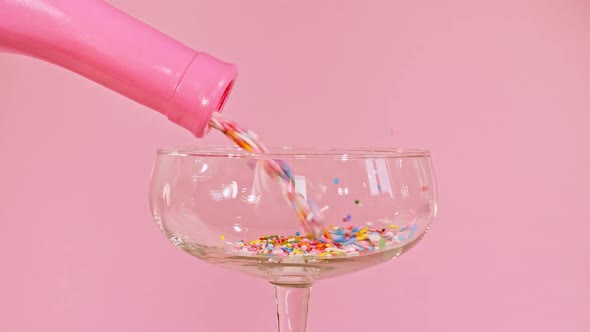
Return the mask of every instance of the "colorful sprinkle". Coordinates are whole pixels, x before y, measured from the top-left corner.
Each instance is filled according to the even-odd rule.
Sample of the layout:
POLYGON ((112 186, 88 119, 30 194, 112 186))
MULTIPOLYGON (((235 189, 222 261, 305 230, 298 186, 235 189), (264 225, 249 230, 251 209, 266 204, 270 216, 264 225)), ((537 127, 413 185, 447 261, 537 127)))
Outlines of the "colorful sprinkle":
POLYGON ((360 200, 356 199, 358 200, 355 200, 355 204, 359 205, 360 204, 360 200))
POLYGON ((300 232, 296 232, 295 234, 296 236, 300 236, 300 232))
POLYGON ((220 240, 223 241, 225 240, 225 237, 222 233, 220 236, 220 240))
POLYGON ((352 218, 351 214, 347 214, 346 217, 346 218, 349 222, 352 218))
POLYGON ((333 181, 334 184, 337 184, 341 181, 337 178, 334 178, 333 181))
POLYGON ((415 232, 416 232, 418 224, 417 226, 417 224, 413 224, 412 228, 408 236, 408 238, 412 238, 413 237, 415 232))

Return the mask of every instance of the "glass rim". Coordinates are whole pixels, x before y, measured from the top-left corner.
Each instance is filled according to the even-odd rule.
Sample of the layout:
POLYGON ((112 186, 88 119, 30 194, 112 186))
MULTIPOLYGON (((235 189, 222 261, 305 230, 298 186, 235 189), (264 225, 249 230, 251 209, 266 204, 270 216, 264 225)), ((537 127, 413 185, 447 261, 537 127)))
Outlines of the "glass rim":
POLYGON ((248 158, 303 158, 310 157, 314 158, 329 157, 340 157, 337 159, 374 158, 389 158, 393 159, 408 158, 427 158, 431 156, 430 150, 397 147, 383 148, 376 147, 372 148, 356 147, 332 147, 310 146, 285 146, 279 145, 271 146, 267 146, 269 153, 253 153, 245 150, 234 145, 213 145, 209 146, 187 146, 172 148, 161 148, 157 149, 157 156, 196 157, 248 158))

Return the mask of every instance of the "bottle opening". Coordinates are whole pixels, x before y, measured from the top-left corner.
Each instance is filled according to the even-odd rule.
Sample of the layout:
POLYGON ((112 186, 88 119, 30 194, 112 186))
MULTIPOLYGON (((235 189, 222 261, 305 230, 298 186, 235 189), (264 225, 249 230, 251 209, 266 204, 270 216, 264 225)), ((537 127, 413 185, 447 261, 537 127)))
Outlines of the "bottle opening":
POLYGON ((234 81, 231 81, 227 86, 223 93, 221 97, 218 105, 216 111, 220 113, 233 87, 234 81))

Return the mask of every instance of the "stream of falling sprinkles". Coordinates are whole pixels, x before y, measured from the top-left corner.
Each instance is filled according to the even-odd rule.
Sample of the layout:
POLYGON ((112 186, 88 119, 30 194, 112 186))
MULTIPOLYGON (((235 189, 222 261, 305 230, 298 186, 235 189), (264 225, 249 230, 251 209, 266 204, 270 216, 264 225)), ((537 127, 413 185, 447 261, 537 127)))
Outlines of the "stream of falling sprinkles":
MULTIPOLYGON (((260 159, 259 161, 267 175, 278 180, 284 190, 285 194, 298 216, 301 226, 313 239, 317 239, 322 230, 321 226, 318 220, 321 216, 321 212, 314 208, 313 205, 308 203, 302 195, 296 192, 295 187, 295 180, 291 169, 285 161, 277 159, 260 159)), ((220 131, 242 148, 249 152, 262 155, 268 153, 268 149, 260 143, 256 134, 251 131, 243 129, 235 123, 224 120, 219 113, 214 113, 209 125, 213 128, 220 131)))
MULTIPOLYGON (((260 159, 259 162, 267 175, 277 180, 284 190, 286 196, 297 214, 302 228, 307 233, 304 237, 298 232, 293 236, 270 235, 249 241, 238 241, 234 246, 234 250, 244 255, 265 255, 281 257, 304 256, 332 257, 337 256, 353 256, 394 247, 406 239, 412 238, 417 228, 414 217, 409 226, 403 227, 391 225, 381 229, 363 228, 347 225, 342 227, 332 225, 325 227, 319 222, 322 218, 321 211, 317 210, 313 202, 309 202, 300 194, 296 192, 293 172, 285 161, 277 159, 260 159), (410 229, 410 234, 401 234, 410 229)), ((235 123, 225 120, 218 112, 214 114, 208 125, 221 132, 242 148, 248 152, 262 155, 268 152, 267 148, 259 141, 257 135, 251 131, 242 128, 235 123)), ((347 222, 353 218, 348 213, 342 221, 347 222)), ((333 184, 338 184, 340 180, 336 177, 333 184)), ((220 235, 222 241, 226 237, 220 235)), ((356 199, 355 204, 361 203, 356 199)))

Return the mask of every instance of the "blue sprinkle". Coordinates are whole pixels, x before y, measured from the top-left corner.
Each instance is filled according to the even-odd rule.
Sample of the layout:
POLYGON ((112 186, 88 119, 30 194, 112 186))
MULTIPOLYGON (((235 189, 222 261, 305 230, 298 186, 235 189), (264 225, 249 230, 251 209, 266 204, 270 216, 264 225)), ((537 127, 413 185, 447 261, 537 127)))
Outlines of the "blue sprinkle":
POLYGON ((400 241, 404 241, 405 240, 405 236, 401 235, 400 234, 399 239, 400 241))
POLYGON ((346 219, 350 221, 352 217, 350 214, 347 214, 346 219))
POLYGON ((381 189, 381 185, 378 185, 377 188, 380 192, 382 188, 381 189))
POLYGON ((296 232, 295 234, 296 236, 300 236, 300 232, 296 232))
POLYGON ((333 181, 334 184, 338 184, 339 183, 339 179, 338 178, 334 178, 333 181))
POLYGON ((343 245, 348 245, 354 243, 356 243, 356 239, 354 238, 353 238, 349 239, 350 240, 344 242, 343 245))
POLYGON ((414 224, 408 236, 410 238, 412 238, 417 229, 417 224, 414 224))
POLYGON ((370 251, 374 251, 374 247, 372 246, 370 246, 369 249, 370 251))
POLYGON ((334 234, 332 237, 334 241, 338 242, 339 243, 346 241, 345 237, 344 235, 334 234))
POLYGON ((352 231, 353 234, 358 232, 359 230, 359 228, 358 227, 354 227, 352 231))
POLYGON ((343 229, 339 228, 335 233, 340 235, 345 234, 345 231, 343 229))

